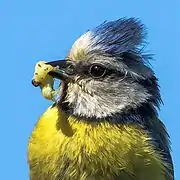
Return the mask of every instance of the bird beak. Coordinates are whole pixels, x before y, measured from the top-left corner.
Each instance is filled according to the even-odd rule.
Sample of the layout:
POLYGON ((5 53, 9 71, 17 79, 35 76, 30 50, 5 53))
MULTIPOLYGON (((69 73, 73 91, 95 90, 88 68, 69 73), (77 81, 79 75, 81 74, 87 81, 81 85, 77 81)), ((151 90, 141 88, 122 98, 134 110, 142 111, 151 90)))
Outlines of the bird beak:
POLYGON ((55 61, 47 62, 46 64, 50 65, 55 68, 53 70, 49 72, 49 76, 50 75, 55 78, 62 80, 66 82, 70 82, 68 81, 72 80, 72 78, 71 74, 68 73, 67 68, 69 67, 69 63, 65 60, 59 60, 55 61))

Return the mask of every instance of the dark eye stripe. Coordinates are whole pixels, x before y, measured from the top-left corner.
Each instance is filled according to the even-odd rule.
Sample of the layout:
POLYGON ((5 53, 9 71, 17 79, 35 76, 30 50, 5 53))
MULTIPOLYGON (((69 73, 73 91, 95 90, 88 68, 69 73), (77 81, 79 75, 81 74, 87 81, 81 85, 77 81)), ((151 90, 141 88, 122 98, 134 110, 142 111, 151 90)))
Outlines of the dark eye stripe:
POLYGON ((107 76, 111 76, 109 75, 115 74, 119 76, 124 76, 128 74, 125 72, 119 71, 112 69, 106 67, 105 65, 97 63, 94 63, 90 65, 85 65, 81 63, 77 64, 76 65, 71 63, 70 61, 65 68, 67 70, 65 70, 67 74, 72 75, 74 75, 87 76, 85 77, 90 76, 96 78, 101 78, 107 76), (99 66, 99 71, 95 72, 93 73, 97 73, 93 75, 91 71, 93 67, 94 69, 96 65, 98 69, 99 66), (97 74, 98 72, 100 74, 97 74), (100 71, 102 72, 99 72, 100 71))

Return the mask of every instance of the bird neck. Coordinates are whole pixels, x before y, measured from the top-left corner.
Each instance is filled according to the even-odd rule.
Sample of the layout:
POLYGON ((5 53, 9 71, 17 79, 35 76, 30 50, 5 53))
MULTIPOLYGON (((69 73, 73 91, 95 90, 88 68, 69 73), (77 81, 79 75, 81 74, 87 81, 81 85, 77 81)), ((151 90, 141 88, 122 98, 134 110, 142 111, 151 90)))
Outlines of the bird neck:
POLYGON ((112 122, 116 121, 115 122, 119 121, 117 122, 121 123, 135 123, 144 124, 144 121, 150 119, 151 119, 158 116, 158 114, 156 108, 150 103, 144 103, 140 106, 136 108, 131 108, 126 110, 121 113, 118 113, 109 118, 110 121, 112 122))
POLYGON ((140 106, 136 108, 128 108, 128 107, 122 112, 115 113, 110 116, 105 117, 101 118, 93 117, 88 117, 84 115, 77 115, 73 114, 73 112, 67 105, 63 106, 59 105, 60 104, 55 104, 59 110, 60 111, 62 111, 68 114, 73 117, 77 120, 82 120, 89 122, 99 122, 106 121, 110 123, 130 124, 138 123, 140 124, 144 124, 144 121, 158 116, 157 110, 156 110, 155 106, 151 103, 147 103, 144 103, 140 106))

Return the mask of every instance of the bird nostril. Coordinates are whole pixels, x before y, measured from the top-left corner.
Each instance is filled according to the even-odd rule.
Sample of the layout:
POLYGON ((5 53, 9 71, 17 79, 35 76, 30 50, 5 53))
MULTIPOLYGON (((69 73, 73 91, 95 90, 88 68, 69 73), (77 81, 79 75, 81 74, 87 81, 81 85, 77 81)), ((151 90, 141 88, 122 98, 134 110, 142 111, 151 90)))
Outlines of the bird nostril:
POLYGON ((35 87, 37 87, 41 84, 33 79, 32 81, 32 85, 35 87))

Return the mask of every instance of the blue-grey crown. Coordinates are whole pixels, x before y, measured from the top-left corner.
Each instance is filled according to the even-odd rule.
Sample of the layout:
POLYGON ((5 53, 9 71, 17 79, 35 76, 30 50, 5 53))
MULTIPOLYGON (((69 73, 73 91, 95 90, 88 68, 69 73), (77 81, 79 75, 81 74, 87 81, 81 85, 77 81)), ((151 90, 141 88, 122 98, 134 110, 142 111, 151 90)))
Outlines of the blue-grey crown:
POLYGON ((142 50, 144 47, 145 40, 146 34, 146 30, 143 24, 138 19, 134 18, 122 18, 115 21, 105 22, 102 24, 91 30, 90 30, 84 34, 79 38, 76 41, 73 45, 68 56, 70 60, 71 59, 76 60, 87 59, 83 57, 89 54, 100 53, 101 55, 103 54, 112 56, 119 57, 125 52, 127 52, 137 56, 134 60, 144 62, 150 58, 152 58, 150 56, 146 56, 142 54, 142 50))
POLYGON ((113 55, 120 54, 124 52, 133 51, 135 51, 140 48, 143 44, 145 39, 146 33, 146 31, 144 25, 137 19, 133 18, 125 19, 127 18, 123 18, 115 21, 107 22, 106 22, 93 29, 90 32, 92 37, 92 43, 91 45, 92 49, 96 49, 96 47, 100 50, 104 51, 106 53, 113 55))

